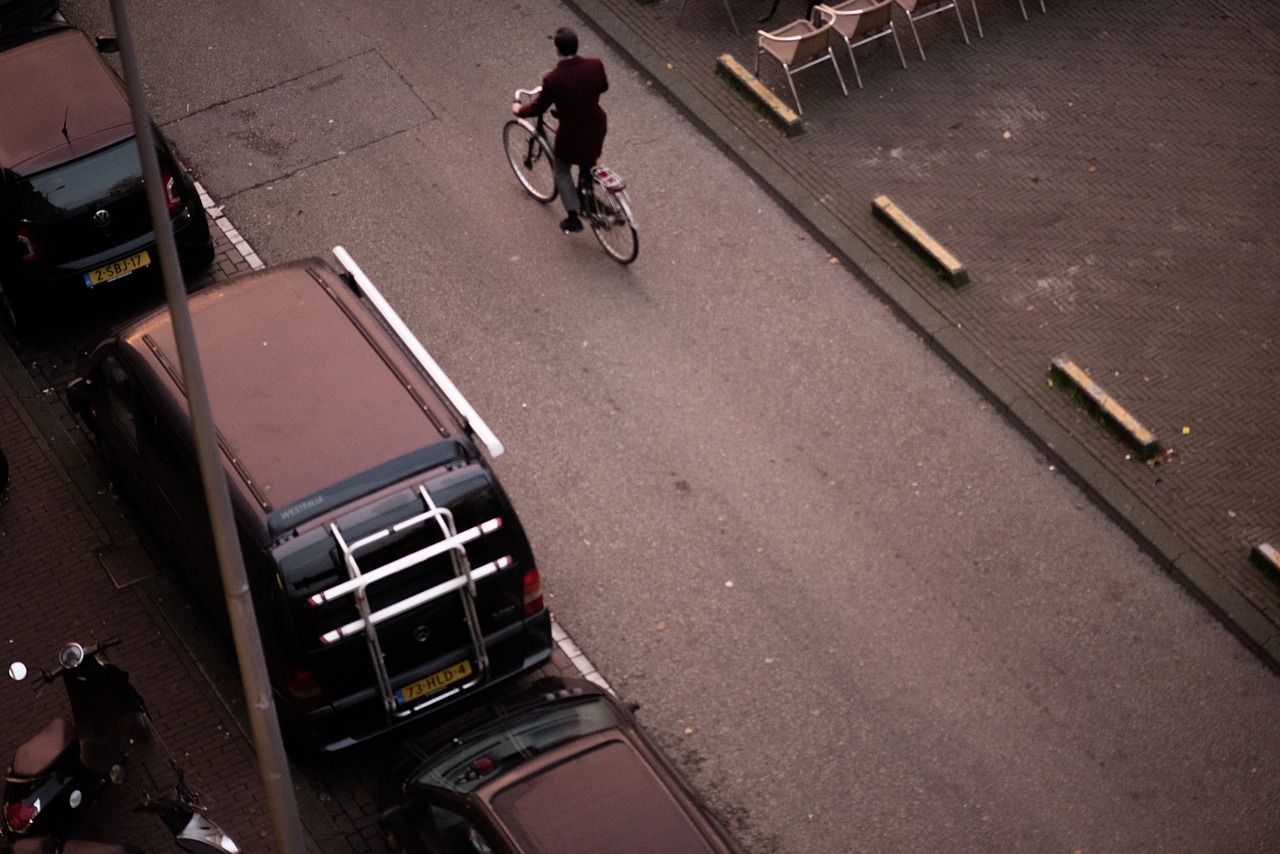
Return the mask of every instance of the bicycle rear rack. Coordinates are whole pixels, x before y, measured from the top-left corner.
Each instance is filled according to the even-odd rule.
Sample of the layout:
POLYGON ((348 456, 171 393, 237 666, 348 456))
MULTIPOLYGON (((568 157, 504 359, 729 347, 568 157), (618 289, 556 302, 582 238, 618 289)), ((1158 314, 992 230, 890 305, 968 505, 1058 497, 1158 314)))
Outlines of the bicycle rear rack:
POLYGON ((626 185, 624 180, 616 173, 604 166, 597 165, 591 168, 591 175, 597 181, 609 192, 618 192, 625 189, 626 185))
POLYGON ((475 608, 476 582, 511 565, 514 560, 508 555, 473 569, 470 564, 465 545, 501 528, 502 518, 495 517, 462 531, 456 529, 452 510, 435 504, 424 484, 416 488, 425 506, 425 511, 348 544, 335 522, 328 527, 342 554, 349 579, 310 597, 307 601, 313 608, 352 595, 360 617, 320 636, 321 643, 328 645, 358 634, 364 634, 388 721, 404 716, 486 681, 489 668, 488 653, 475 608), (396 690, 391 683, 377 629, 379 624, 428 602, 441 598, 455 591, 459 594, 476 664, 472 679, 448 691, 433 694, 417 705, 402 707, 396 700, 396 690), (446 553, 450 556, 454 577, 376 611, 371 610, 367 592, 369 586, 446 553), (442 539, 424 548, 368 570, 361 569, 357 554, 393 534, 433 523, 439 526, 442 539))

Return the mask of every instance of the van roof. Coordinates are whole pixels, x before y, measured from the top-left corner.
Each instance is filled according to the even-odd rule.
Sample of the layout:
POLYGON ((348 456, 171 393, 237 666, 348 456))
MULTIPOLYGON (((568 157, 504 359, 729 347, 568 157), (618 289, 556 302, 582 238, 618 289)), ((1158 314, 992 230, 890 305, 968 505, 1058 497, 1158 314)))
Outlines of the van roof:
MULTIPOLYGON (((440 463, 443 440, 465 441, 462 426, 419 371, 333 268, 318 258, 239 276, 191 295, 189 302, 202 368, 225 462, 246 503, 256 507, 263 522, 274 513, 295 524, 353 498, 351 481, 363 475, 362 494, 440 463)), ((186 406, 177 349, 168 311, 161 309, 124 330, 119 343, 147 365, 159 393, 186 406)))
POLYGON ((0 143, 0 166, 23 177, 86 155, 134 135, 128 101, 121 85, 83 34, 72 27, 57 28, 0 52, 0 143))

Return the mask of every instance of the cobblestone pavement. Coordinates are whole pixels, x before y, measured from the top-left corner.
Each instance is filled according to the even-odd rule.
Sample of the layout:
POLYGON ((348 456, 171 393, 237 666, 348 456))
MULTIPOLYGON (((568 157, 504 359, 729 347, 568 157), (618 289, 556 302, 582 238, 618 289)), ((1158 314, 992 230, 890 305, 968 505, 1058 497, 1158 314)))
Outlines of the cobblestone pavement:
MULTIPOLYGON (((915 24, 928 61, 922 61, 905 19, 896 15, 907 67, 902 68, 889 38, 857 49, 864 89, 857 88, 843 43, 836 54, 851 92, 844 97, 828 64, 796 74, 805 132, 789 138, 714 71, 719 56, 727 53, 752 70, 758 25, 776 29, 805 14, 805 3, 783 0, 768 24, 755 23, 769 3, 727 0, 742 34, 734 35, 724 0, 570 0, 573 6, 780 199, 843 260, 1058 459, 1164 564, 1274 667, 1280 657, 1280 587, 1249 560, 1253 546, 1280 541, 1280 411, 1274 378, 1280 366, 1280 243, 1266 234, 1280 213, 1280 7, 1268 0, 1170 0, 1155 12, 1148 4, 1051 0, 1027 3, 1028 21, 1013 0, 978 1, 984 37, 978 37, 970 5, 961 1, 971 43, 966 45, 951 11, 915 24), (1167 454, 1148 466, 1048 380, 1050 361, 1067 354, 1162 442, 1167 454), (971 283, 951 289, 870 214, 872 198, 885 194, 968 267, 971 283)), ((764 59, 759 76, 787 105, 794 105, 780 68, 764 59)), ((626 129, 612 129, 610 145, 626 145, 626 129)), ((644 210, 643 180, 637 180, 636 204, 644 210)))

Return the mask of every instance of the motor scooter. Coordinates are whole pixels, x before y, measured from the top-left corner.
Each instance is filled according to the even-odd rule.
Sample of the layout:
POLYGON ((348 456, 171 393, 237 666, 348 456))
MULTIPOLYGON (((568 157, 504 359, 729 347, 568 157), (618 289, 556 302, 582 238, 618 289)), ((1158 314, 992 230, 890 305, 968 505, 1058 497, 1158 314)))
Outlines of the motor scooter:
MULTIPOLYGON (((134 743, 150 731, 143 700, 130 683, 126 672, 106 661, 105 651, 119 642, 118 638, 87 646, 71 642, 58 653, 58 667, 50 672, 40 671, 36 691, 61 677, 71 705, 71 718, 59 717, 17 749, 6 775, 3 797, 4 811, 3 831, 9 837, 64 836, 67 829, 109 783, 121 783, 124 778, 124 764, 134 743)), ((26 678, 28 670, 20 661, 10 666, 10 676, 18 682, 26 678)))
MULTIPOLYGON (((186 782, 184 773, 171 758, 170 763, 177 778, 172 797, 148 799, 132 812, 156 814, 170 831, 179 849, 197 854, 240 854, 241 849, 216 823, 204 816, 198 794, 186 782)), ((60 840, 50 837, 27 837, 14 841, 11 854, 143 854, 143 849, 125 843, 108 843, 76 839, 60 840)))
POLYGON ((198 795, 186 782, 184 772, 171 759, 171 763, 177 779, 172 797, 149 800, 133 811, 157 814, 174 836, 175 842, 180 849, 198 854, 237 854, 241 851, 234 841, 215 823, 202 814, 198 795))

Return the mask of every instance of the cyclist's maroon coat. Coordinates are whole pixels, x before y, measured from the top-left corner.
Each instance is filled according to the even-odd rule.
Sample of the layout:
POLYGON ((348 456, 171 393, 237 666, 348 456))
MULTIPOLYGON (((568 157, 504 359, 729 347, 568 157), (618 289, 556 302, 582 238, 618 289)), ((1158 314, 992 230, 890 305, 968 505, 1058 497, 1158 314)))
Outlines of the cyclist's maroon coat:
POLYGON ((554 105, 560 122, 554 145, 554 153, 557 158, 576 165, 590 167, 599 159, 607 129, 606 113, 599 105, 599 96, 609 88, 603 64, 599 59, 574 56, 562 59, 543 79, 541 93, 534 101, 520 109, 519 115, 526 117, 541 114, 554 105))

